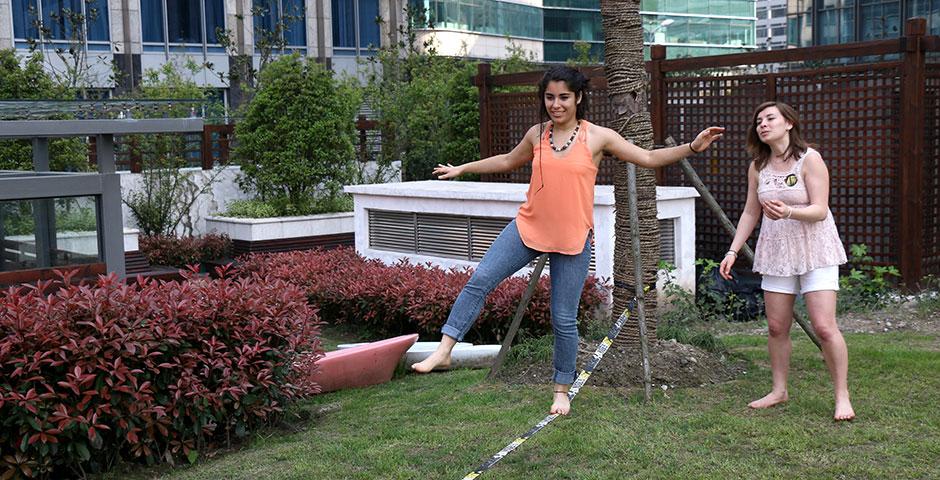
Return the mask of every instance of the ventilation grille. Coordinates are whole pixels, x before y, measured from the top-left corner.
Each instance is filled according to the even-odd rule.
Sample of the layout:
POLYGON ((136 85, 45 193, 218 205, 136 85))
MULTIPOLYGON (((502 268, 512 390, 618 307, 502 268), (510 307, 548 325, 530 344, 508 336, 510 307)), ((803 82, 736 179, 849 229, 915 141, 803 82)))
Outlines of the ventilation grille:
POLYGON ((673 218, 659 220, 660 240, 660 260, 667 262, 675 267, 676 264, 675 237, 675 231, 676 219, 673 218))
MULTIPOLYGON (((369 219, 369 246, 373 249, 401 253, 410 253, 478 262, 512 218, 478 217, 378 210, 370 209, 368 213, 369 219)), ((593 272, 595 268, 595 256, 592 252, 589 270, 593 272)), ((534 260, 529 266, 535 266, 534 260)))

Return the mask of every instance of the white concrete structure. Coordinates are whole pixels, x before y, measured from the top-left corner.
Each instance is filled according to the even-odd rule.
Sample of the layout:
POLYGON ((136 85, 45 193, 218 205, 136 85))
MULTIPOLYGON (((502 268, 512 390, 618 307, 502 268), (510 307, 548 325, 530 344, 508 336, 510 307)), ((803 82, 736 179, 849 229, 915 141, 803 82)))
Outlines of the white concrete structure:
MULTIPOLYGON (((192 225, 192 235, 201 235, 207 233, 206 224, 206 218, 210 215, 225 211, 231 202, 251 198, 248 194, 241 189, 237 182, 241 167, 235 166, 222 167, 221 173, 216 170, 203 170, 197 167, 180 169, 190 178, 197 189, 201 189, 218 173, 209 189, 203 194, 199 196, 189 212, 188 218, 184 221, 192 225)), ((120 173, 121 181, 122 198, 128 199, 132 192, 142 190, 143 175, 124 171, 120 173)), ((123 224, 129 228, 136 228, 137 224, 127 204, 122 204, 123 224)), ((181 225, 177 230, 177 234, 185 234, 181 225)))
MULTIPOLYGON (((470 182, 419 181, 411 182, 347 186, 345 191, 354 195, 355 228, 357 252, 366 257, 379 259, 390 264, 404 258, 416 263, 428 262, 445 268, 475 266, 477 262, 473 261, 375 249, 370 246, 370 210, 422 213, 471 217, 514 218, 520 205, 525 201, 528 184, 470 182)), ((675 238, 676 282, 687 289, 695 289, 695 199, 699 194, 691 187, 657 187, 658 219, 675 219, 675 238)), ((595 239, 595 277, 609 281, 613 278, 614 224, 614 195, 612 186, 596 186, 594 213, 595 239)))
POLYGON ((341 212, 304 216, 260 218, 241 218, 210 216, 206 218, 206 230, 211 233, 226 234, 233 240, 258 241, 349 233, 353 232, 354 224, 353 212, 341 212))

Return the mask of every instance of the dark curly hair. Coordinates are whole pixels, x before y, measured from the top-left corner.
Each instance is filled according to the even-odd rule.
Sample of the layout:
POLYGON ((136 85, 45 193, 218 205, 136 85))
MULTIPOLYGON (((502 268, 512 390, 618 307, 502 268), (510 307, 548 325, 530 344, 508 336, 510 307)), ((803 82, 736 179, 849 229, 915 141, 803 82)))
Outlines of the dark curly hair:
POLYGON ((574 68, 566 66, 555 66, 546 71, 538 86, 538 90, 540 106, 540 114, 543 119, 550 118, 544 102, 545 92, 549 83, 553 81, 564 81, 570 90, 575 94, 576 98, 580 97, 580 103, 577 104, 576 113, 576 118, 580 120, 584 119, 588 106, 588 100, 589 80, 582 72, 574 68))

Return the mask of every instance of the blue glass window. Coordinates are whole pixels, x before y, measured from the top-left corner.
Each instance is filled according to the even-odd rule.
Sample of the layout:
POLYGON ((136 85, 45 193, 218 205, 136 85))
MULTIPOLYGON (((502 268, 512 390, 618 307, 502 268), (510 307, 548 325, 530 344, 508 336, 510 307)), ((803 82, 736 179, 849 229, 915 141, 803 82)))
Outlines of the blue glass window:
POLYGON ((162 0, 141 0, 141 13, 143 40, 144 42, 202 44, 204 32, 207 43, 213 44, 217 43, 216 30, 224 28, 224 9, 223 0, 204 0, 205 18, 205 25, 201 23, 202 14, 199 3, 186 0, 166 0, 166 12, 164 12, 162 0), (166 14, 166 20, 167 32, 164 32, 164 14, 166 14))
POLYGON ((214 44, 218 44, 217 35, 217 30, 225 30, 225 23, 224 0, 207 0, 205 4, 206 33, 207 43, 214 44))
POLYGON ((164 42, 162 0, 141 0, 141 17, 143 41, 148 42, 164 42))
POLYGON ((380 29, 377 19, 379 15, 379 9, 378 0, 332 0, 333 28, 333 47, 352 48, 357 48, 357 31, 358 33, 358 47, 364 49, 372 46, 376 47, 380 46, 380 29))
POLYGON ((38 38, 38 32, 35 25, 38 13, 42 12, 42 25, 47 31, 49 39, 56 40, 68 40, 72 38, 72 31, 73 25, 69 14, 84 15, 87 33, 87 41, 108 41, 110 37, 107 4, 106 0, 42 0, 40 5, 36 0, 14 0, 12 4, 14 33, 15 38, 38 38))
POLYGON ((359 0, 359 12, 360 46, 364 48, 371 46, 378 47, 380 44, 380 35, 379 26, 377 22, 379 15, 379 10, 378 0, 359 0))
POLYGON ((261 37, 261 28, 269 32, 274 32, 278 22, 284 19, 284 39, 289 46, 306 46, 306 40, 305 13, 303 0, 253 0, 254 18, 253 22, 255 30, 256 40, 261 37))
POLYGON ((356 45, 355 32, 355 23, 356 21, 354 0, 332 0, 333 36, 333 42, 335 47, 343 47, 354 48, 356 45))
POLYGON ((495 0, 417 0, 417 8, 427 8, 428 20, 439 28, 453 29, 473 32, 524 37, 539 39, 543 37, 543 16, 541 8, 529 5, 495 0))
POLYGON ((35 17, 33 12, 38 12, 36 0, 13 0, 12 5, 13 19, 14 37, 19 38, 38 38, 38 32, 34 24, 35 17))

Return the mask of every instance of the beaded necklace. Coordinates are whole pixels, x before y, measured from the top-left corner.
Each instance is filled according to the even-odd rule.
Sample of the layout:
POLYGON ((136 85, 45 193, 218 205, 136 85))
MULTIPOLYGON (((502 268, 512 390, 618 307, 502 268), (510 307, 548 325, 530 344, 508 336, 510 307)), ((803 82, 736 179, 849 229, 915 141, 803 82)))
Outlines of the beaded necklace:
POLYGON ((567 142, 561 147, 556 147, 554 143, 553 137, 554 131, 554 123, 552 123, 550 134, 550 145, 553 151, 557 152, 561 152, 568 148, 572 143, 576 137, 578 133, 580 126, 580 120, 576 125, 576 126, 567 142))

